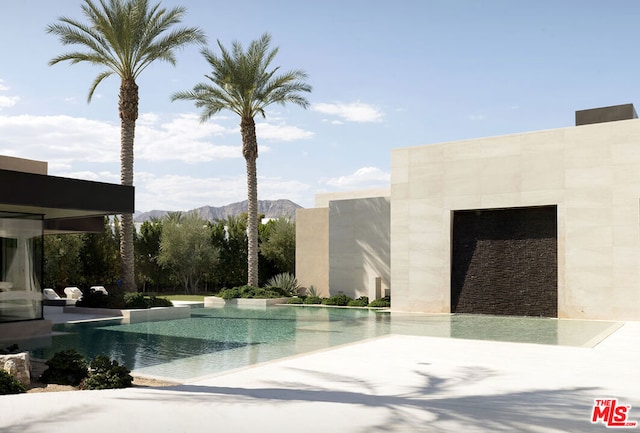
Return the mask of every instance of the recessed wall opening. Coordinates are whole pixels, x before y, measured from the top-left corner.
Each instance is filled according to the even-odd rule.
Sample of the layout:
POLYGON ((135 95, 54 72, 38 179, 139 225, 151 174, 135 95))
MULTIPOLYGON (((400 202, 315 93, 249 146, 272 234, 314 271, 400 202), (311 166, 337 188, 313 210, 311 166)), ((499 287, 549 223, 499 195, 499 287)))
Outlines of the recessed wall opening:
POLYGON ((557 206, 454 211, 452 217, 451 313, 459 313, 557 317, 558 283, 557 238, 557 206))

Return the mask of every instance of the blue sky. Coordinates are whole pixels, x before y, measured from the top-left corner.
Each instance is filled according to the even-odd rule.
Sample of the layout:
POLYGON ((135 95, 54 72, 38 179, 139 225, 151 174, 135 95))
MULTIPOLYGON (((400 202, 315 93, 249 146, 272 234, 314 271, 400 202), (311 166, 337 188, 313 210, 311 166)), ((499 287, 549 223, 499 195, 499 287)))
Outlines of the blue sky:
MULTIPOLYGON (((315 193, 389 186, 391 150, 395 148, 574 125, 575 110, 640 101, 638 95, 640 2, 636 0, 593 1, 589 0, 405 0, 395 1, 325 0, 321 2, 236 0, 229 2, 194 0, 164 0, 162 6, 184 5, 188 10, 183 24, 203 28, 214 51, 218 40, 228 47, 234 39, 246 44, 268 31, 279 51, 274 64, 284 69, 304 69, 309 75, 311 107, 306 111, 296 106, 273 106, 265 119, 256 118, 260 153, 258 165, 259 199, 290 199, 306 207, 313 206, 315 193)), ((119 120, 117 111, 118 79, 113 76, 101 84, 91 104, 85 102, 90 85, 100 69, 85 64, 47 66, 50 58, 70 50, 44 29, 63 15, 81 20, 80 0, 28 0, 17 2, 2 1, 0 30, 0 154, 49 161, 49 174, 119 183, 119 120)), ((218 206, 246 199, 245 170, 237 117, 226 111, 204 124, 198 121, 199 112, 189 101, 170 102, 170 95, 204 81, 208 66, 195 46, 177 53, 178 65, 155 64, 140 76, 140 117, 137 124, 135 158, 136 210, 186 210, 206 205, 218 206)))

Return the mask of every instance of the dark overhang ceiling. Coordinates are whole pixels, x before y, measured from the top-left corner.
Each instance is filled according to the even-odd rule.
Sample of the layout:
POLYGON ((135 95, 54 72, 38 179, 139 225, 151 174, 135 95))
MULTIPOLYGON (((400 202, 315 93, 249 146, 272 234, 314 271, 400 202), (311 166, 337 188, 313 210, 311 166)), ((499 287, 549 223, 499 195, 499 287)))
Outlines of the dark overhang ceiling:
POLYGON ((90 181, 66 178, 7 170, 0 170, 0 210, 19 213, 40 214, 46 220, 132 213, 134 212, 134 187, 90 181))

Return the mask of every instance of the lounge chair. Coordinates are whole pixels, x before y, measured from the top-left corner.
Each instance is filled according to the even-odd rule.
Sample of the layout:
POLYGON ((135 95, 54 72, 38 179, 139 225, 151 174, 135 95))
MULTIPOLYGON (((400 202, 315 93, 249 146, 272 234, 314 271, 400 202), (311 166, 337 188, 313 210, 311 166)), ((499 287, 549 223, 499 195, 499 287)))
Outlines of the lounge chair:
POLYGON ((82 293, 78 287, 67 287, 63 290, 67 298, 70 299, 78 300, 82 299, 82 293))
POLYGON ((108 295, 108 291, 106 290, 104 286, 91 286, 90 289, 91 292, 101 292, 105 295, 108 295))
POLYGON ((46 288, 44 289, 43 290, 43 295, 44 299, 51 300, 63 299, 52 289, 50 288, 46 288))
MULTIPOLYGON (((47 306, 63 306, 67 305, 67 298, 63 298, 58 295, 53 289, 49 288, 45 288, 43 291, 43 304, 47 306)), ((75 301, 72 302, 75 303, 75 301)))

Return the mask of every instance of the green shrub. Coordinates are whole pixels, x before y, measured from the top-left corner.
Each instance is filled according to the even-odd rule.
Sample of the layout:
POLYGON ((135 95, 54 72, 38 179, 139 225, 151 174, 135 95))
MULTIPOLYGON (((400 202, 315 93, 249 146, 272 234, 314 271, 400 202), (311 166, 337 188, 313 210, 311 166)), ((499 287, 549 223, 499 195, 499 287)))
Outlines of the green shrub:
POLYGON ((368 306, 369 302, 369 298, 366 296, 362 296, 357 299, 353 300, 350 300, 347 305, 349 306, 358 307, 364 307, 368 306))
POLYGON ((144 309, 148 308, 149 303, 144 294, 140 293, 125 293, 124 296, 125 309, 144 309))
POLYGON ((152 296, 148 298, 148 302, 149 308, 156 307, 173 307, 173 303, 169 299, 156 297, 152 296))
POLYGON ((304 299, 304 304, 322 304, 322 298, 321 298, 317 296, 309 296, 304 299))
POLYGON ((368 306, 371 307, 377 307, 388 308, 391 306, 390 302, 390 298, 391 297, 387 296, 380 299, 377 299, 371 302, 368 306))
POLYGON ((287 296, 282 289, 277 287, 259 288, 246 285, 246 286, 235 287, 231 289, 224 289, 219 292, 218 296, 226 300, 238 298, 253 298, 262 299, 277 298, 287 296))
POLYGON ((235 299, 240 297, 240 290, 237 288, 233 288, 229 289, 225 289, 221 290, 218 294, 218 296, 225 300, 235 299))
POLYGON ((4 370, 0 370, 0 395, 17 394, 26 392, 24 385, 4 370))
POLYGON ((153 296, 148 297, 141 293, 126 293, 124 296, 124 309, 146 309, 154 307, 172 307, 173 305, 170 300, 164 298, 160 298, 153 296))
POLYGON ((297 295, 300 287, 294 275, 290 273, 284 272, 276 275, 267 281, 266 288, 278 288, 282 289, 286 296, 293 296, 297 295))
POLYGON ((19 347, 17 344, 13 344, 3 349, 0 349, 0 355, 9 354, 14 354, 19 352, 19 347))
POLYGON ((53 357, 46 361, 47 369, 43 373, 40 378, 43 383, 47 383, 78 386, 88 373, 86 362, 83 356, 73 349, 68 350, 55 353, 53 357))
POLYGON ((124 388, 132 386, 133 377, 130 374, 130 370, 124 366, 120 366, 116 360, 111 361, 107 356, 102 355, 98 355, 89 363, 89 372, 88 376, 84 381, 82 385, 83 389, 95 390, 124 388))
POLYGON ((349 301, 354 300, 348 296, 344 294, 338 294, 326 299, 323 299, 322 302, 325 305, 343 306, 347 306, 349 302, 349 301))
POLYGON ((319 293, 315 287, 315 286, 312 285, 308 288, 306 288, 306 293, 308 296, 320 298, 319 293))
POLYGON ((302 298, 298 297, 293 297, 289 299, 287 303, 290 304, 303 304, 304 302, 304 300, 302 298))

